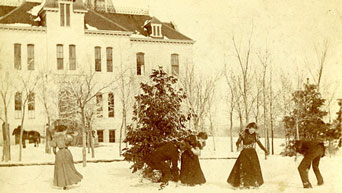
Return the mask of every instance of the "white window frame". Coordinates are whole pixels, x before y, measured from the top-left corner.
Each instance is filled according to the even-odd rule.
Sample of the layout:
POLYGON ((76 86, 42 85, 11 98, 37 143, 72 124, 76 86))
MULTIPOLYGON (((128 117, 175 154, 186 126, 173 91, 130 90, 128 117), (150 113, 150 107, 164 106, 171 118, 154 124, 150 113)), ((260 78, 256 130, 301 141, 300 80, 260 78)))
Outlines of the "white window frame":
POLYGON ((162 37, 162 35, 161 26, 163 25, 159 24, 151 24, 152 32, 151 36, 156 37, 162 37))

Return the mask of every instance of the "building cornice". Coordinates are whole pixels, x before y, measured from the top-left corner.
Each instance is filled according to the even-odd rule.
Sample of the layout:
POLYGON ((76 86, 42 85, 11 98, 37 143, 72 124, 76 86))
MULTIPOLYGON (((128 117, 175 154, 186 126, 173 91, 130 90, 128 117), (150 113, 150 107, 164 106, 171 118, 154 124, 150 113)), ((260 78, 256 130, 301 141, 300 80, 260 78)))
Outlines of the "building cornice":
POLYGON ((86 29, 84 30, 86 35, 104 35, 119 36, 129 36, 133 33, 132 32, 128 32, 116 31, 100 30, 90 30, 86 29))
POLYGON ((11 30, 22 31, 37 32, 46 32, 46 27, 38 27, 32 26, 32 27, 16 26, 11 26, 4 24, 0 24, 0 29, 3 30, 11 30))
POLYGON ((169 43, 186 44, 193 44, 196 42, 192 40, 181 40, 165 39, 161 39, 145 38, 138 38, 132 37, 131 36, 130 41, 136 42, 140 42, 145 43, 143 42, 150 43, 169 43))

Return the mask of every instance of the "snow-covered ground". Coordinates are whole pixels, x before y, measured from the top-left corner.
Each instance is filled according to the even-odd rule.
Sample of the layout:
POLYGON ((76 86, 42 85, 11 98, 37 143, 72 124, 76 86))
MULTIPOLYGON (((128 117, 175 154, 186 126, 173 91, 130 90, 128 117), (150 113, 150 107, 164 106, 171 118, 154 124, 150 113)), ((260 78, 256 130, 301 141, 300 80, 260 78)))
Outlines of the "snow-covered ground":
MULTIPOLYGON (((159 184, 153 184, 145 179, 141 183, 141 177, 137 174, 132 174, 130 168, 130 163, 122 161, 121 162, 99 163, 88 163, 86 167, 82 167, 82 163, 75 166, 84 177, 80 184, 65 191, 68 192, 87 193, 132 192, 137 193, 142 192, 194 192, 198 193, 205 192, 259 192, 263 193, 278 192, 287 192, 291 193, 304 192, 324 192, 335 193, 342 192, 342 155, 340 151, 336 156, 327 156, 322 159, 320 163, 320 167, 325 183, 323 186, 316 186, 316 178, 311 168, 309 175, 311 182, 315 187, 312 189, 303 189, 297 169, 302 157, 300 157, 295 161, 293 157, 283 157, 277 154, 281 151, 280 143, 284 140, 275 140, 276 154, 268 157, 266 161, 261 151, 258 151, 262 170, 265 183, 260 188, 247 190, 233 189, 226 181, 230 171, 234 165, 235 159, 200 159, 201 165, 208 183, 203 185, 192 187, 185 186, 180 184, 172 183, 161 191, 158 190, 159 184)), ((52 185, 54 165, 37 166, 0 167, 0 192, 8 193, 25 192, 59 192, 64 190, 57 188, 52 185)), ((201 154, 201 158, 219 158, 236 157, 238 152, 230 153, 230 146, 228 138, 216 138, 216 152, 213 151, 213 144, 211 139, 208 140, 206 149, 201 154)), ((38 148, 30 147, 31 143, 28 148, 24 150, 22 163, 53 162, 55 156, 44 154, 43 144, 38 148)), ((96 148, 96 159, 123 159, 119 156, 118 149, 118 144, 107 144, 104 146, 96 148)), ((81 160, 81 148, 71 147, 75 162, 81 160)), ((16 148, 12 146, 12 159, 11 164, 17 162, 16 148)))

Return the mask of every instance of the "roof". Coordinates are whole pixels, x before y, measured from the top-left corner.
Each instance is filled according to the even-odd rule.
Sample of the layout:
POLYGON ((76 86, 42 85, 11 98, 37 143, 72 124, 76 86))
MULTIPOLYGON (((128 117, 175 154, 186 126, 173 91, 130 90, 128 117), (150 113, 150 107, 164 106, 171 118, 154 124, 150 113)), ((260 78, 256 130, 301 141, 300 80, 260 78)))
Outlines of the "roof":
POLYGON ((127 31, 127 30, 113 22, 112 21, 97 13, 95 11, 89 10, 85 15, 85 29, 95 29, 102 30, 121 31, 127 31))
POLYGON ((141 34, 139 35, 150 36, 144 28, 145 22, 148 21, 158 21, 158 24, 162 24, 162 34, 168 38, 168 39, 183 40, 193 40, 188 37, 184 35, 176 30, 169 24, 160 22, 159 20, 153 17, 146 15, 121 14, 116 13, 96 12, 99 14, 131 32, 141 34))
MULTIPOLYGON (((74 9, 83 10, 85 11, 85 24, 84 28, 91 30, 105 30, 112 31, 131 32, 143 38, 146 37, 151 38, 149 35, 147 30, 144 25, 149 22, 153 23, 162 24, 162 32, 164 39, 175 40, 193 40, 188 37, 177 31, 171 23, 166 23, 160 22, 157 18, 146 15, 123 14, 121 13, 112 13, 97 11, 91 10, 93 9, 88 10, 83 6, 82 0, 76 0, 74 3, 74 9)), ((0 6, 0 20, 0 24, 5 24, 35 26, 41 26, 43 25, 38 16, 38 12, 43 8, 58 8, 57 0, 46 0, 46 4, 42 4, 38 2, 25 2, 18 7, 0 6), (3 17, 1 17, 2 13, 3 17)))
POLYGON ((17 7, 13 6, 0 6, 0 17, 4 16, 17 7))
MULTIPOLYGON (((40 22, 39 17, 37 20, 37 16, 36 16, 31 12, 33 12, 35 7, 40 6, 41 3, 33 2, 26 2, 17 7, 10 12, 2 18, 0 20, 0 24, 14 24, 18 23, 23 24, 27 24, 33 26, 39 26, 40 24, 40 22)), ((7 8, 3 9, 2 7, 4 6, 0 6, 1 8, 0 7, 1 10, 5 10, 7 8)))

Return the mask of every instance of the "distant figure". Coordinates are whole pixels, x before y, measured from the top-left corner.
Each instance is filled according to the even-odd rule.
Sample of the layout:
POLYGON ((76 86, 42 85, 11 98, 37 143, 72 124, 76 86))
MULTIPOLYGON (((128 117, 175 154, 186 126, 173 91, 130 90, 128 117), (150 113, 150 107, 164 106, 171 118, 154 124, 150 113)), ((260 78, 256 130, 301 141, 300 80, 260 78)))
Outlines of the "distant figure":
POLYGON ((236 146, 239 147, 241 140, 243 143, 243 148, 239 156, 236 161, 234 166, 227 180, 228 183, 235 187, 245 188, 254 187, 259 187, 264 183, 261 170, 259 160, 255 148, 255 143, 257 143, 261 149, 265 151, 266 154, 268 154, 267 150, 264 147, 260 142, 258 134, 256 133, 257 127, 256 123, 252 122, 247 125, 246 129, 239 134, 239 138, 237 142, 236 141, 236 146))
POLYGON ((297 142, 296 140, 294 147, 296 148, 296 152, 297 152, 304 155, 304 157, 299 166, 298 169, 303 185, 304 188, 312 188, 312 186, 309 180, 308 175, 309 170, 311 165, 316 176, 318 185, 323 185, 323 178, 321 174, 319 169, 319 165, 320 159, 324 156, 325 150, 324 144, 323 142, 315 141, 310 141, 298 140, 297 142))
POLYGON ((171 141, 162 144, 158 147, 152 152, 146 155, 145 154, 144 160, 147 165, 153 170, 158 170, 162 173, 161 182, 161 188, 162 188, 168 184, 168 181, 172 180, 176 182, 179 180, 179 171, 178 166, 179 154, 179 150, 178 146, 171 141), (167 162, 167 161, 171 161, 172 167, 167 162))
POLYGON ((186 143, 189 143, 188 148, 187 147, 183 153, 182 152, 181 160, 180 181, 184 184, 186 184, 192 186, 200 184, 205 184, 206 180, 202 171, 199 160, 198 156, 200 152, 200 151, 205 145, 205 141, 208 137, 206 133, 204 132, 200 132, 197 136, 195 135, 191 135, 186 139, 186 143))
POLYGON ((65 190, 67 186, 75 184, 81 181, 83 177, 75 168, 73 158, 68 146, 73 139, 73 137, 77 136, 77 133, 70 135, 66 133, 66 127, 62 125, 61 126, 57 126, 56 131, 51 142, 51 147, 53 147, 53 151, 55 155, 54 180, 53 182, 55 186, 61 187, 65 190), (58 151, 56 153, 56 151, 57 146, 58 147, 58 151))

